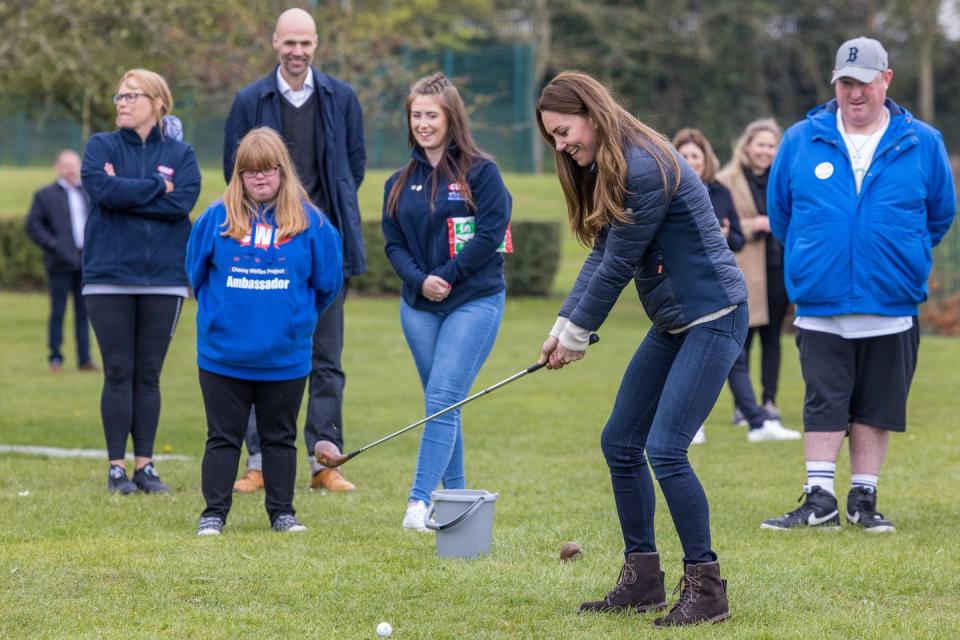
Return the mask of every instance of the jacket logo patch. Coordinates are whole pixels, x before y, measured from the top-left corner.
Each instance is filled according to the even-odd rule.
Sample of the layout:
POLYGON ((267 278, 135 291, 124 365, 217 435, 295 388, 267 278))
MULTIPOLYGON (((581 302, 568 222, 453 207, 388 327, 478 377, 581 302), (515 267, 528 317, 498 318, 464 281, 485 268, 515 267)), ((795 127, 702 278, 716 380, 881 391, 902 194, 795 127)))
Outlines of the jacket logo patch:
POLYGON ((413 191, 420 191, 423 189, 423 185, 411 185, 410 190, 413 191))
POLYGON ((157 165, 157 172, 164 176, 166 179, 170 180, 174 177, 175 171, 173 168, 163 165, 157 165))
POLYGON ((457 183, 450 183, 448 186, 448 195, 447 197, 448 201, 464 201, 464 197, 460 190, 460 185, 457 183))
POLYGON ((834 171, 834 167, 832 163, 828 162, 822 162, 815 167, 814 172, 816 177, 821 180, 825 180, 829 178, 833 175, 834 171))

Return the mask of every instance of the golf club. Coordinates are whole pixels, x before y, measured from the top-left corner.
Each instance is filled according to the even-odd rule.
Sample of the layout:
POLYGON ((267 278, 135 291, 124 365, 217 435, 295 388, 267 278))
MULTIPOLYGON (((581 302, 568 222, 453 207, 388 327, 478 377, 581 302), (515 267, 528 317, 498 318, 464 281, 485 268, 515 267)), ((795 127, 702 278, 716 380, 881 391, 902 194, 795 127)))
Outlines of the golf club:
MULTIPOLYGON (((316 444, 314 453, 318 462, 328 468, 338 467, 365 451, 404 433, 493 391, 538 370, 547 365, 536 363, 501 381, 439 411, 347 454, 340 453, 332 443, 321 441, 316 444)), ((588 344, 596 344, 599 340, 599 336, 591 333, 588 344)))

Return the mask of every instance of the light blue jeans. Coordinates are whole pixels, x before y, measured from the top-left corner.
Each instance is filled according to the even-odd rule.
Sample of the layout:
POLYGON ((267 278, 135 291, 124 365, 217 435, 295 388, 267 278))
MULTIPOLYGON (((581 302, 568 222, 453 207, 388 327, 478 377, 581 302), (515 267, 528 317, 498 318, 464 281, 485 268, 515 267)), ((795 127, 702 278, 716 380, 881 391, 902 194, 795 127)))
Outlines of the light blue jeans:
MULTIPOLYGON (((504 310, 505 291, 494 295, 472 300, 448 311, 438 312, 417 310, 402 300, 400 313, 402 329, 413 356, 425 395, 425 415, 430 415, 465 398, 479 371, 493 347, 504 310)), ((427 423, 422 434, 417 464, 409 500, 421 500, 429 504, 431 493, 442 481, 446 489, 465 489, 464 449, 459 408, 427 423)))

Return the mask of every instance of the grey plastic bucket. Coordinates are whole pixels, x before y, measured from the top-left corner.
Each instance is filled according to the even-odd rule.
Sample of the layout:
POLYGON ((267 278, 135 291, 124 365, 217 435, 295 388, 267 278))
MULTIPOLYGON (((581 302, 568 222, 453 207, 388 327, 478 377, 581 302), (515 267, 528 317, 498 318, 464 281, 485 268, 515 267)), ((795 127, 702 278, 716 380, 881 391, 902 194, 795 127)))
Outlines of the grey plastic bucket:
POLYGON ((495 503, 499 498, 499 494, 480 490, 457 489, 455 490, 438 490, 431 493, 432 503, 425 517, 425 526, 436 532, 437 554, 442 557, 469 559, 489 554, 491 550, 492 533, 495 503))

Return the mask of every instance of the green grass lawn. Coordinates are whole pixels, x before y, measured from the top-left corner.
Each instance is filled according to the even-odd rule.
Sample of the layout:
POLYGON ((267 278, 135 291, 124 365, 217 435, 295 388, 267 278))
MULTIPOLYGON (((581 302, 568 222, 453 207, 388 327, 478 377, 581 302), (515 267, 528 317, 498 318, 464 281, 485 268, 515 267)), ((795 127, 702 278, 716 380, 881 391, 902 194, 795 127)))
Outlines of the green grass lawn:
MULTIPOLYGON (((849 526, 838 532, 761 532, 758 522, 793 507, 804 479, 801 442, 747 444, 744 431, 729 426, 730 399, 725 391, 708 424, 708 442, 690 453, 711 500, 714 543, 727 579, 734 618, 721 626, 677 631, 650 629, 652 616, 576 615, 579 602, 602 596, 616 581, 622 547, 608 476, 597 442, 623 367, 648 325, 634 296, 625 294, 584 361, 559 372, 540 371, 464 408, 468 486, 498 492, 492 556, 474 561, 438 559, 433 536, 402 531, 400 526, 414 466, 419 432, 409 433, 363 454, 343 469, 360 488, 354 495, 311 494, 302 453, 295 504, 308 532, 286 536, 270 532, 260 495, 237 497, 224 536, 199 539, 194 532, 203 503, 199 486, 205 427, 194 358, 194 304, 189 302, 171 348, 162 380, 164 402, 157 446, 193 459, 157 465, 174 490, 170 496, 109 496, 105 491, 105 461, 0 454, 0 637, 273 637, 374 638, 377 622, 390 621, 396 638, 954 638, 960 625, 960 596, 957 482, 960 472, 956 418, 960 341, 924 337, 910 409, 910 432, 894 438, 880 486, 880 509, 899 526, 896 534, 871 537, 849 526), (556 557, 563 542, 576 539, 586 551, 580 562, 562 565, 556 557)), ((44 359, 45 296, 0 293, 0 443, 103 448, 98 412, 100 377, 75 371, 71 358, 61 375, 48 374, 44 359)), ((399 327, 397 299, 351 298, 347 304, 345 423, 348 448, 358 447, 421 417, 422 394, 399 327)), ((532 363, 560 301, 510 299, 498 342, 475 387, 490 385, 532 363)), ((788 426, 799 425, 802 389, 794 348, 785 337, 781 404, 788 426)), ((656 529, 670 587, 681 573, 681 551, 667 511, 661 500, 656 529)), ((850 471, 844 454, 837 484, 844 492, 850 471)))

